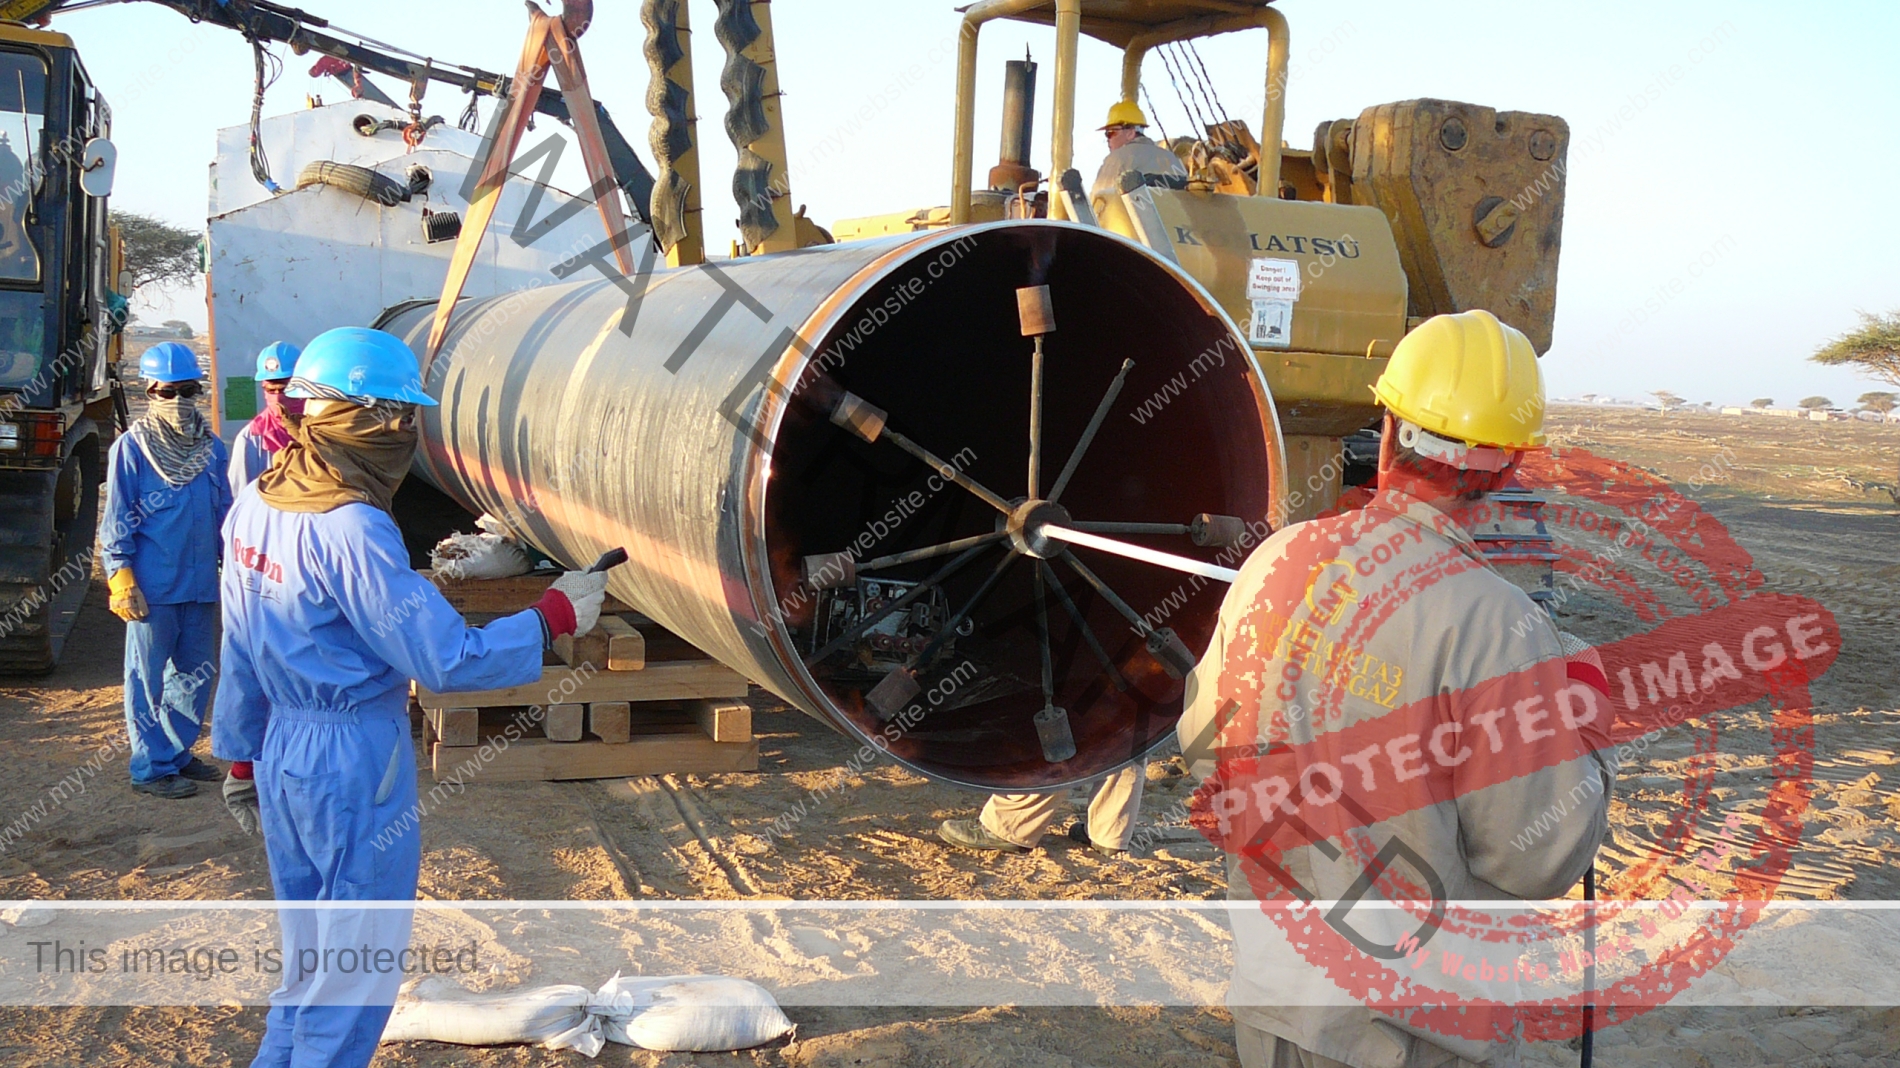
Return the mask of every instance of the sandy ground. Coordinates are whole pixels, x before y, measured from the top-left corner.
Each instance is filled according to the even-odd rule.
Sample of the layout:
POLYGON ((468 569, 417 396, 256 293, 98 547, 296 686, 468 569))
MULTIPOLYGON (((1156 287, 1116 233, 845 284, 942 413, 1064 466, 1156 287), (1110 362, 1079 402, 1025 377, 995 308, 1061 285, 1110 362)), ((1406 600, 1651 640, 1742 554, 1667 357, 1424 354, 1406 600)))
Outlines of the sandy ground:
MULTIPOLYGON (((1218 854, 1189 829, 1165 827, 1140 858, 1106 859, 1057 835, 1030 855, 982 858, 945 849, 932 833, 942 818, 972 814, 980 799, 883 764, 854 777, 844 765, 856 748, 826 728, 755 693, 762 759, 759 773, 552 784, 479 784, 428 813, 421 896, 438 899, 1181 899, 1225 896, 1218 854), (808 811, 785 835, 767 833, 803 798, 808 811), (809 791, 843 780, 845 786, 814 807, 809 791)), ((1838 616, 1846 645, 1834 670, 1817 685, 1814 808, 1783 895, 1802 899, 1900 899, 1900 793, 1896 793, 1900 612, 1892 597, 1900 570, 1900 511, 1874 483, 1900 481, 1900 428, 1559 408, 1554 437, 1661 472, 1684 487, 1716 456, 1726 473, 1689 492, 1753 553, 1771 588, 1822 601, 1838 616)), ((664 1055, 609 1045, 606 1064, 1128 1066, 1234 1065, 1230 1017, 1221 1009, 796 1009, 796 1041, 740 1054, 664 1055)), ((180 802, 160 802, 132 793, 115 760, 84 794, 56 807, 0 857, 0 899, 265 899, 269 894, 262 847, 230 824, 213 790, 180 802)), ((1601 1035, 1599 1064, 1844 1066, 1900 1063, 1900 1010, 1662 1010, 1601 1035)), ((0 688, 0 741, 11 759, 0 784, 0 813, 11 819, 123 730, 120 692, 121 626, 107 611, 99 580, 62 666, 52 677, 0 688)), ((0 1009, 0 1064, 246 1064, 262 1029, 261 1009, 0 1009)), ((1666 785, 1692 755, 1691 724, 1665 735, 1619 782, 1607 868, 1636 856, 1680 799, 1666 785)), ((1725 713, 1717 800, 1739 812, 1758 811, 1768 785, 1766 709, 1725 713)), ((529 1065, 582 1063, 576 1055, 518 1048, 473 1051, 419 1042, 382 1050, 377 1065, 529 1065)), ((1596 641, 1632 633, 1637 621, 1615 601, 1581 594, 1564 607, 1566 626, 1596 641)), ((1165 753, 1150 763, 1145 822, 1159 821, 1190 789, 1165 753)), ((1537 1047, 1532 1064, 1576 1063, 1566 1049, 1537 1047)))

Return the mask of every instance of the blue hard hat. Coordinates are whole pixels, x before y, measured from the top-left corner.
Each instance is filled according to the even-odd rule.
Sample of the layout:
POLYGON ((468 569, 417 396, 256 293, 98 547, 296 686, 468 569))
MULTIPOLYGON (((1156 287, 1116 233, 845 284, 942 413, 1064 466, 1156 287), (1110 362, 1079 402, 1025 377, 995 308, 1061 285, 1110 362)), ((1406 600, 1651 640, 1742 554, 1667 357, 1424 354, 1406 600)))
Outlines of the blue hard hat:
POLYGON ((300 354, 299 348, 286 342, 273 342, 262 349, 258 356, 255 377, 256 381, 277 381, 291 378, 300 354))
POLYGON ((356 401, 386 400, 434 407, 438 403, 424 391, 417 358, 407 344, 388 332, 358 327, 329 329, 310 341, 298 358, 296 372, 285 395, 295 398, 331 397, 356 401))
POLYGON ((203 380, 204 375, 198 364, 196 356, 190 348, 177 342, 164 342, 148 348, 140 357, 140 376, 148 382, 169 383, 203 380))

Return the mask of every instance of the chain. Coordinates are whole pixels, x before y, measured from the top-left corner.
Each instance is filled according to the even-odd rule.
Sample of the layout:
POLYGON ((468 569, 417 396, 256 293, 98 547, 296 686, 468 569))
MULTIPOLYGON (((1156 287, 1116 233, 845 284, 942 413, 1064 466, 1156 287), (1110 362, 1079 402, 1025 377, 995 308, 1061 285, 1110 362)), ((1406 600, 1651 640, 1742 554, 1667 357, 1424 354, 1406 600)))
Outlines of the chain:
POLYGON ((1230 118, 1213 87, 1213 80, 1207 71, 1196 42, 1191 41, 1186 44, 1187 51, 1193 58, 1205 91, 1211 101, 1213 110, 1217 113, 1222 124, 1229 122, 1230 118))
POLYGON ((1183 90, 1180 76, 1168 46, 1164 44, 1157 50, 1161 55, 1169 74, 1171 84, 1179 101, 1188 115, 1190 123, 1201 129, 1205 128, 1203 120, 1191 98, 1191 94, 1183 90))
POLYGON ((1171 139, 1160 119, 1160 113, 1153 103, 1152 99, 1145 86, 1145 81, 1139 84, 1139 92, 1146 102, 1147 112, 1161 134, 1162 144, 1167 144, 1171 139))

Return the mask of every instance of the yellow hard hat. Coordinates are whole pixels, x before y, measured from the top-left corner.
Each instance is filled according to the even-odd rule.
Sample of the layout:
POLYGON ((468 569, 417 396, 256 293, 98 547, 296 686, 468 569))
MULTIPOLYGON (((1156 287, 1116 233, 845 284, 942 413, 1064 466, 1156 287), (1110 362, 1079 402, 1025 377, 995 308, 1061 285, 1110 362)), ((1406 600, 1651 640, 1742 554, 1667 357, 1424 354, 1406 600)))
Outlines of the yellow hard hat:
POLYGON ((1402 338, 1374 389, 1378 401, 1393 414, 1433 434, 1474 445, 1508 449, 1543 447, 1545 392, 1538 360, 1529 338, 1483 309, 1432 317, 1402 338))
POLYGON ((1100 129, 1105 130, 1120 126, 1147 127, 1149 123, 1139 106, 1132 100, 1123 100, 1114 104, 1109 110, 1106 122, 1100 129))

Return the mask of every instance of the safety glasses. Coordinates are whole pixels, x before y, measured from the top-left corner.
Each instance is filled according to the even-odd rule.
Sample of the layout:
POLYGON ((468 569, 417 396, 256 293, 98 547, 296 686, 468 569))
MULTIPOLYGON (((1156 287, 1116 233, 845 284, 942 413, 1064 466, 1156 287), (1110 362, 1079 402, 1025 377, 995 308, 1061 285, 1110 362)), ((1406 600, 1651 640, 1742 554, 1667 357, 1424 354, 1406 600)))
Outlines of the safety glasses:
POLYGON ((186 382, 174 384, 155 385, 148 388, 148 395, 159 399, 194 398, 200 394, 201 388, 199 384, 194 382, 186 382))

